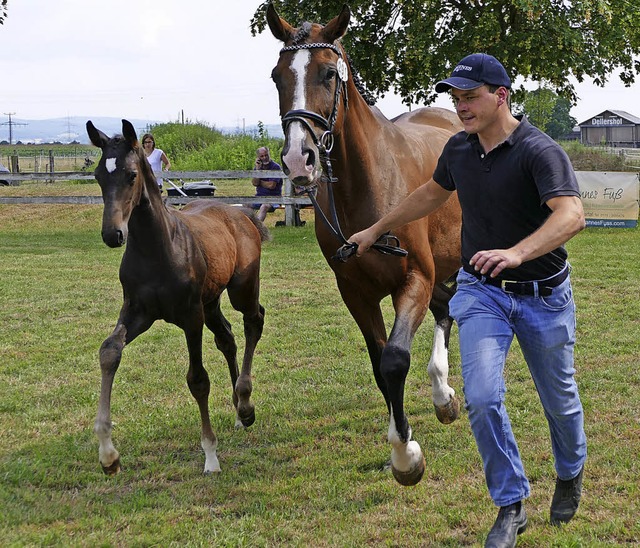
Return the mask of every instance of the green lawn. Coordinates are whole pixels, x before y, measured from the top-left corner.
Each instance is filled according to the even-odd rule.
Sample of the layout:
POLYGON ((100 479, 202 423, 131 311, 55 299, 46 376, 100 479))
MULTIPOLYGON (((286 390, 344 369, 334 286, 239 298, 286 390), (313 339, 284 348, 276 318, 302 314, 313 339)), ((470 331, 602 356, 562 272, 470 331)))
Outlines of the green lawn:
MULTIPOLYGON (((257 421, 249 430, 235 431, 228 370, 207 331, 204 357, 212 382, 210 403, 222 474, 203 476, 204 457, 199 442, 199 415, 185 383, 187 360, 183 335, 179 328, 160 322, 126 349, 113 391, 114 443, 121 453, 123 472, 113 479, 103 475, 98 460, 98 443, 92 431, 99 391, 98 347, 114 326, 122 299, 117 273, 122 251, 109 249, 100 241, 100 206, 0 206, 0 355, 0 537, 4 546, 481 546, 496 514, 486 491, 480 463, 465 413, 452 425, 442 426, 434 416, 426 367, 432 339, 430 316, 417 335, 406 393, 406 408, 415 436, 426 454, 427 472, 417 487, 401 487, 383 467, 389 457, 386 408, 376 387, 361 336, 341 301, 332 275, 316 244, 311 218, 303 228, 272 227, 281 212, 268 217, 274 238, 263 250, 262 301, 267 311, 265 328, 254 363, 254 393, 257 421)), ((574 521, 560 531, 547 523, 555 476, 544 416, 517 345, 508 358, 508 404, 533 491, 527 505, 530 525, 517 546, 627 546, 640 542, 640 468, 637 461, 640 450, 640 317, 638 265, 640 237, 638 230, 588 229, 569 243, 578 313, 577 376, 585 409, 589 451, 582 506, 574 521)), ((462 395, 455 329, 451 347, 451 385, 462 395)), ((237 338, 242 345, 242 319, 224 303, 237 338)))

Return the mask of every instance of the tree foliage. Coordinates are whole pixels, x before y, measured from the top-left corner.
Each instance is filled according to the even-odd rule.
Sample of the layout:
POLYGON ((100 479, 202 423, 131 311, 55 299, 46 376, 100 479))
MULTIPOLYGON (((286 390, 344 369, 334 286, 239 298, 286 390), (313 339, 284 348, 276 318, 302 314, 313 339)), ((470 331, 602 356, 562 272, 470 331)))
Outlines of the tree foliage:
POLYGON ((535 90, 521 93, 518 101, 514 101, 512 108, 514 114, 524 114, 531 123, 555 139, 561 138, 569 134, 578 122, 570 114, 571 103, 566 99, 557 95, 552 89, 541 87, 535 90))
MULTIPOLYGON (((640 73, 640 6, 636 0, 379 0, 351 0, 352 21, 343 43, 371 92, 380 97, 393 87, 407 104, 423 101, 430 104, 435 98, 434 84, 447 76, 460 59, 472 52, 486 52, 501 60, 513 80, 518 76, 545 84, 575 105, 577 98, 570 76, 581 82, 588 76, 601 86, 616 72, 623 83, 630 85, 640 73)), ((326 23, 340 12, 344 0, 279 0, 273 3, 280 15, 296 26, 305 21, 326 23)), ((251 21, 251 29, 254 35, 264 30, 266 8, 269 2, 264 2, 257 9, 251 21)))

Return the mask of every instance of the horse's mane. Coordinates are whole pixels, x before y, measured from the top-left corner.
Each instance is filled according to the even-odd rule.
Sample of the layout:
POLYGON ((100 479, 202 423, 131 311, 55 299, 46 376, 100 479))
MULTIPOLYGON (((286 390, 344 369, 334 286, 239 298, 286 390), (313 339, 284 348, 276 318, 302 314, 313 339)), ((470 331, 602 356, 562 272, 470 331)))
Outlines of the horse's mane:
POLYGON ((376 98, 374 96, 367 88, 359 73, 355 68, 351 59, 348 53, 343 49, 350 69, 354 84, 356 88, 365 101, 369 106, 374 106, 376 102, 376 98))
POLYGON ((310 22, 304 22, 301 26, 296 32, 292 38, 292 45, 298 45, 310 36, 312 25, 310 22))

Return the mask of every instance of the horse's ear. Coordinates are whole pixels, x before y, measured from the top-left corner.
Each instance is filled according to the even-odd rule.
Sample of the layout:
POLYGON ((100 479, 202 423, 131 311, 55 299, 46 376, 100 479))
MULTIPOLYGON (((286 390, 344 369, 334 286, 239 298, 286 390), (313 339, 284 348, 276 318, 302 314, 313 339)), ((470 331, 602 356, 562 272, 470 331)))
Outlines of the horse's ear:
POLYGON ((108 136, 104 133, 95 127, 89 119, 86 124, 87 133, 93 145, 99 148, 104 148, 109 140, 108 136))
POLYGON ((122 122, 122 132, 125 139, 129 144, 132 148, 136 148, 138 146, 138 142, 137 135, 135 129, 131 123, 127 120, 123 119, 122 122))
POLYGON ((269 3, 266 14, 267 22, 270 29, 275 38, 276 38, 283 42, 287 42, 294 34, 295 30, 289 23, 279 16, 275 8, 272 3, 269 3))
POLYGON ((322 34, 326 42, 331 43, 341 38, 346 33, 350 20, 350 8, 345 3, 340 14, 326 24, 322 30, 322 34))

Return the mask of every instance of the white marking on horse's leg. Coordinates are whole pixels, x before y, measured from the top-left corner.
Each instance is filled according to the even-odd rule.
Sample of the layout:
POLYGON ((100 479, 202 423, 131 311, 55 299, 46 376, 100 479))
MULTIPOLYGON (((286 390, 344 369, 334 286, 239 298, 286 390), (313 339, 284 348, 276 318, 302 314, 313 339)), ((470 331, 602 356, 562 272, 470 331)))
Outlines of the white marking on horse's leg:
POLYGON ((432 394, 433 402, 436 407, 442 407, 447 405, 455 395, 455 391, 448 384, 448 374, 449 370, 448 357, 448 350, 445 344, 445 335, 443 327, 436 323, 434 329, 433 345, 430 359, 427 370, 432 383, 432 394))
POLYGON ((390 416, 390 420, 388 432, 388 440, 392 447, 391 461, 394 468, 401 472, 409 472, 419 466, 423 458, 421 447, 417 442, 411 439, 411 429, 409 429, 409 440, 406 444, 399 438, 392 410, 390 416))
POLYGON ((213 441, 202 436, 201 445, 205 453, 205 462, 204 473, 220 472, 221 470, 217 456, 216 451, 217 445, 217 441, 213 441))

